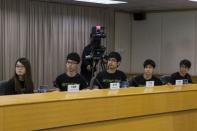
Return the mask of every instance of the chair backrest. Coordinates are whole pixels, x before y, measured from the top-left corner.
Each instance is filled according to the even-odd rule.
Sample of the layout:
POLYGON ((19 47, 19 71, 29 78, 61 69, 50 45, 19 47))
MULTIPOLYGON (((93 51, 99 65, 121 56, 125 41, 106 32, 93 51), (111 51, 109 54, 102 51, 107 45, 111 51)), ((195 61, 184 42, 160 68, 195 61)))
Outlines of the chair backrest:
POLYGON ((162 82, 163 85, 164 83, 164 85, 170 82, 170 77, 171 79, 170 75, 164 75, 160 77, 160 78, 162 82))
POLYGON ((0 95, 5 95, 5 93, 6 85, 7 81, 3 80, 1 81, 0 82, 0 95))

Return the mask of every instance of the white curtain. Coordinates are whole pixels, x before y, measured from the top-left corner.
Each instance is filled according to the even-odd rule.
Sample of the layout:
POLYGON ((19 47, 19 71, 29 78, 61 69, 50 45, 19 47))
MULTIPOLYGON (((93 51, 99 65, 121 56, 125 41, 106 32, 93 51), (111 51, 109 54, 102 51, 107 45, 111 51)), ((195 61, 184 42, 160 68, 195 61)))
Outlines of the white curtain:
POLYGON ((43 2, 32 1, 28 0, 0 0, 0 79, 8 80, 14 73, 14 64, 17 58, 22 57, 27 57, 30 61, 32 66, 33 78, 34 82, 36 86, 43 85, 49 85, 51 88, 53 80, 55 80, 56 76, 64 72, 65 70, 65 58, 67 54, 74 51, 79 53, 81 55, 82 52, 85 45, 89 44, 89 39, 92 26, 99 24, 104 26, 107 37, 106 39, 103 39, 102 44, 106 46, 108 51, 113 50, 114 48, 114 10, 106 8, 98 8, 77 6, 58 4, 43 2))

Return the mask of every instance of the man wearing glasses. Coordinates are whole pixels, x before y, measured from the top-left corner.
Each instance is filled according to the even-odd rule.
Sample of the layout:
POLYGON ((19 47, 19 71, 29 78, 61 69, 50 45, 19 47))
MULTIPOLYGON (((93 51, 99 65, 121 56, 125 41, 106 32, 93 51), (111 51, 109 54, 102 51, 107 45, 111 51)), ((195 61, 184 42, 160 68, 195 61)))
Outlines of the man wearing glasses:
POLYGON ((125 73, 121 72, 123 71, 117 70, 119 66, 121 61, 121 57, 119 53, 115 52, 111 52, 108 57, 107 66, 107 70, 103 71, 99 73, 98 74, 94 80, 93 87, 94 88, 99 89, 97 88, 101 89, 106 88, 110 88, 111 83, 118 83, 120 84, 122 82, 127 81, 127 77, 126 77, 125 73))
POLYGON ((81 90, 87 88, 87 83, 85 79, 85 78, 82 77, 78 72, 78 68, 80 61, 80 57, 77 53, 73 52, 73 53, 68 54, 66 61, 66 72, 62 74, 57 77, 55 82, 56 86, 56 87, 60 89, 60 91, 68 91, 68 89, 72 89, 73 87, 77 87, 78 85, 78 90, 81 90))

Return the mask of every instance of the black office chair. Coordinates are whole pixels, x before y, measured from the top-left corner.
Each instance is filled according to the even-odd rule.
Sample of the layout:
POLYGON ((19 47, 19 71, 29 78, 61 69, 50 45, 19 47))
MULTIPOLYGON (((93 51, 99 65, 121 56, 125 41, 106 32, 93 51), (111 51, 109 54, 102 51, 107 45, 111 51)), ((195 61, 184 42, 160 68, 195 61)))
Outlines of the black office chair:
POLYGON ((170 83, 170 77, 171 79, 170 75, 164 75, 160 77, 162 84, 164 85, 168 83, 170 83))
POLYGON ((5 95, 6 83, 8 82, 3 80, 1 81, 0 82, 0 95, 5 95))

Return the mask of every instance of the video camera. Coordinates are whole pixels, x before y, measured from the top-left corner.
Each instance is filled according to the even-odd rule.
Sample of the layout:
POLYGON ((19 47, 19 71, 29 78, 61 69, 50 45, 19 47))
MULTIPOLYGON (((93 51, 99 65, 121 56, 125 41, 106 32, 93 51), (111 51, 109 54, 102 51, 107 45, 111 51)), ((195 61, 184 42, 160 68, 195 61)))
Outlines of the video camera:
POLYGON ((91 43, 92 47, 93 47, 89 56, 86 56, 86 58, 89 58, 90 60, 90 58, 94 60, 99 60, 103 58, 106 48, 105 47, 101 45, 101 40, 102 38, 106 38, 106 36, 104 32, 104 27, 99 25, 92 27, 92 31, 90 35, 90 36, 92 39, 91 43))
MULTIPOLYGON (((105 68, 104 62, 103 62, 105 57, 104 56, 105 53, 106 47, 101 44, 101 39, 106 38, 106 36, 104 32, 104 27, 99 25, 95 26, 94 25, 91 29, 90 37, 91 39, 90 43, 84 48, 82 58, 81 70, 81 74, 83 74, 90 83, 91 78, 94 76, 94 72, 98 71, 97 70, 98 64, 99 64, 103 71, 105 68), (90 73, 91 71, 91 75, 90 73)), ((99 67, 98 69, 100 69, 99 67)))
POLYGON ((104 27, 102 26, 98 25, 93 27, 92 26, 92 31, 90 35, 91 38, 96 39, 106 38, 106 36, 104 32, 104 27))

